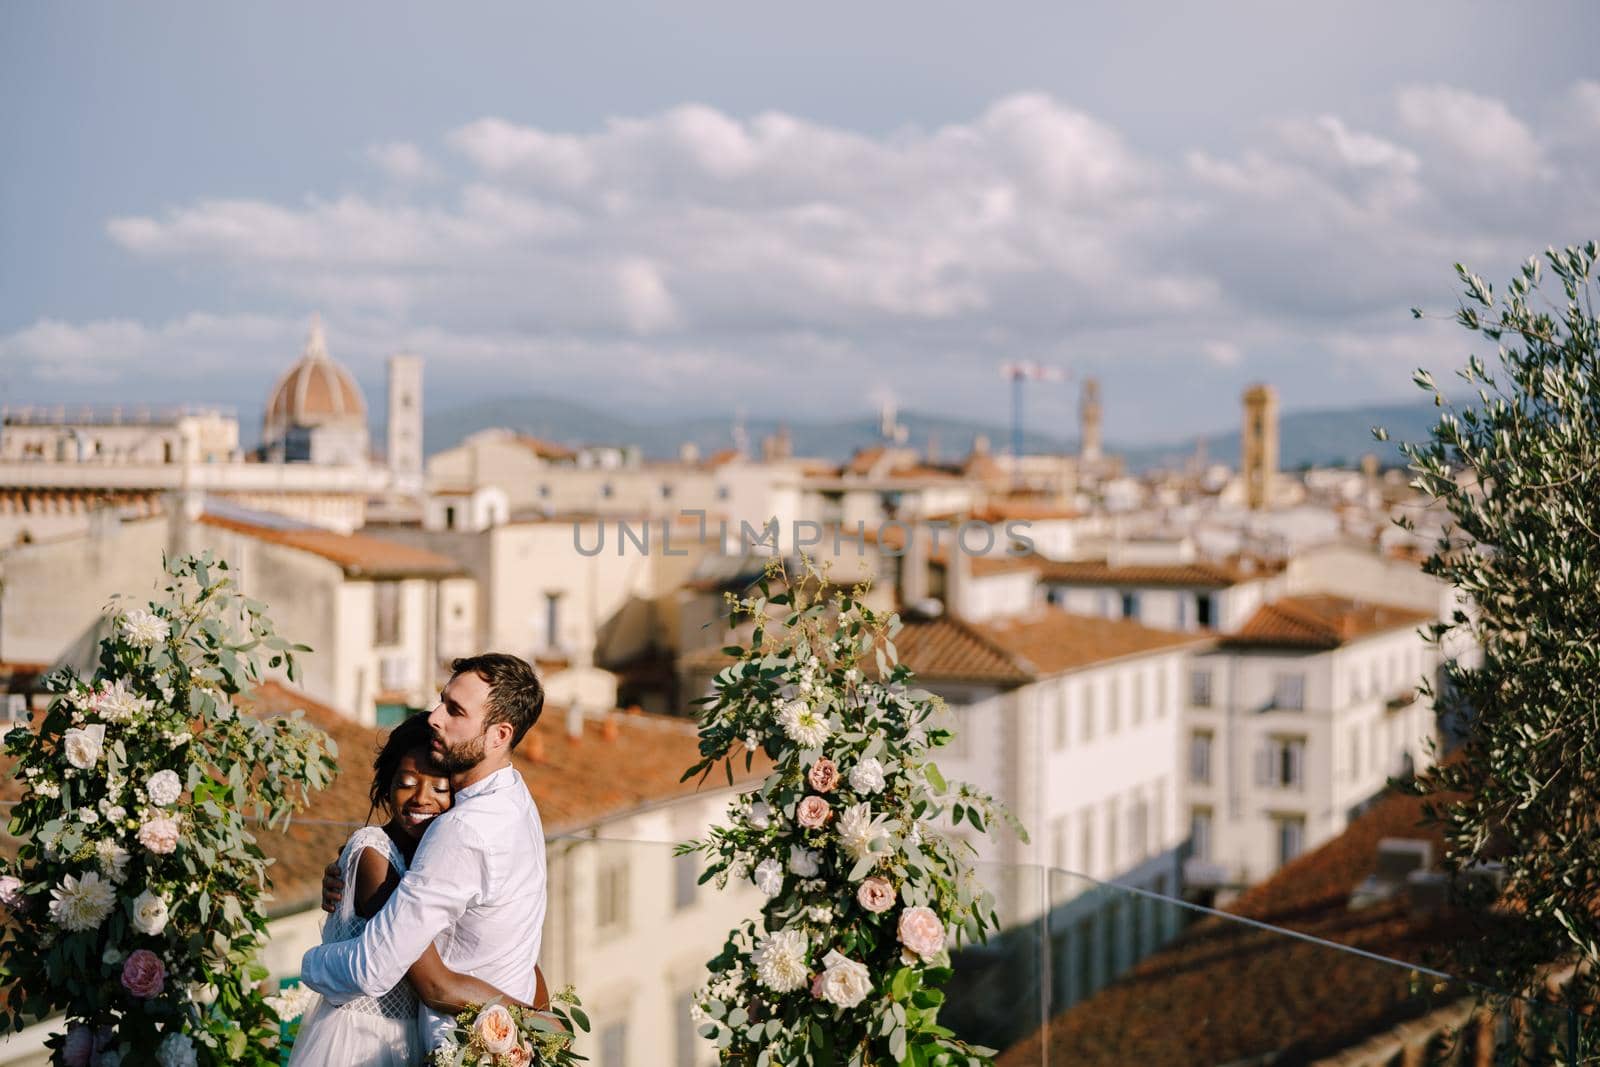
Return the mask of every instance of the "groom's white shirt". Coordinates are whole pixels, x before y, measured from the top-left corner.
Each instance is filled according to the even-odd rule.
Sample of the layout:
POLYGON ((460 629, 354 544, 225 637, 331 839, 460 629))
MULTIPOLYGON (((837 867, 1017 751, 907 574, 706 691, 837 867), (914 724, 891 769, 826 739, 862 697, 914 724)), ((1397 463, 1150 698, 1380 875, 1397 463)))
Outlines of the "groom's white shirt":
MULTIPOLYGON (((508 766, 457 792, 451 809, 433 820, 398 888, 356 939, 314 947, 303 956, 302 981, 337 1005, 360 996, 378 997, 397 985, 432 941, 449 969, 477 977, 522 1000, 531 1003, 536 991, 535 967, 540 951, 547 896, 545 843, 538 811, 519 772, 508 766)), ((433 1048, 453 1021, 422 1006, 424 1043, 433 1048)))

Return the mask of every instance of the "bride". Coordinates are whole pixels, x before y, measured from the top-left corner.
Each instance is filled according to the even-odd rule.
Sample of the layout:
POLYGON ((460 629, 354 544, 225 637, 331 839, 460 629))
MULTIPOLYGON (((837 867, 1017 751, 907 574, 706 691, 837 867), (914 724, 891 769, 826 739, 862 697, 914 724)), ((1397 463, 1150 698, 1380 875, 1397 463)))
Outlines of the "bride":
MULTIPOLYGON (((345 886, 352 887, 323 925, 323 944, 355 938, 397 887, 430 821, 452 805, 450 779, 430 761, 431 734, 425 713, 417 713, 392 730, 375 760, 371 795, 373 810, 383 809, 390 817, 382 827, 364 826, 350 835, 338 862, 345 886)), ((423 1062, 425 1051, 417 1023, 419 995, 434 1009, 449 1015, 496 998, 512 1004, 520 1003, 481 980, 449 970, 431 945, 402 983, 379 998, 361 998, 335 1007, 321 998, 305 1014, 289 1060, 290 1067, 406 1067, 423 1062)), ((545 998, 541 974, 537 1003, 545 998)))

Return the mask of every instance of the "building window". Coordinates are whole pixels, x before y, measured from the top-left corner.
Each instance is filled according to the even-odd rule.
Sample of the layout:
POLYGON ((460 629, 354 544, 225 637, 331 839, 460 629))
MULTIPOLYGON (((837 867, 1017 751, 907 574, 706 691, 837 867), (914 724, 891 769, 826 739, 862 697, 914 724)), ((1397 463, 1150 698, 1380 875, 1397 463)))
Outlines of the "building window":
POLYGON ((1065 869, 1070 865, 1069 846, 1069 818, 1061 815, 1052 822, 1052 865, 1059 869, 1065 869))
POLYGON ((1352 726, 1349 731, 1348 738, 1348 745, 1350 776, 1353 780, 1359 779, 1362 771, 1361 764, 1362 748, 1360 730, 1358 726, 1352 726))
POLYGON ((1167 709, 1168 683, 1168 671, 1166 666, 1163 666, 1156 671, 1156 701, 1154 711, 1156 718, 1164 718, 1167 709))
POLYGON ((1166 837, 1167 789, 1167 780, 1164 776, 1153 784, 1153 819, 1152 824, 1154 845, 1157 850, 1166 849, 1168 842, 1166 837))
POLYGON ((1280 816, 1275 818, 1278 848, 1278 859, 1280 865, 1286 864, 1300 855, 1304 851, 1305 821, 1302 816, 1280 816))
POLYGON ((675 1000, 675 1067, 694 1067, 701 1042, 691 1011, 693 1000, 693 990, 679 993, 675 1000))
POLYGON ((1079 873, 1092 877, 1095 869, 1095 860, 1093 848, 1094 822, 1093 807, 1086 807, 1080 812, 1078 841, 1080 858, 1079 873))
POLYGON ((1118 872, 1121 861, 1121 855, 1119 833, 1119 824, 1121 816, 1120 802, 1119 798, 1113 797, 1108 800, 1106 820, 1107 837, 1106 852, 1110 871, 1114 875, 1118 872))
POLYGON ((1082 687, 1081 735, 1084 742, 1092 741, 1095 731, 1095 719, 1096 715, 1095 700, 1095 687, 1093 682, 1085 682, 1082 687))
POLYGON ((559 609, 561 596, 561 592, 545 592, 545 645, 547 649, 554 649, 560 647, 559 609))
POLYGON ((608 499, 612 498, 614 494, 614 487, 611 483, 608 482, 601 484, 600 491, 602 497, 608 499))
POLYGON ((674 856, 674 886, 673 901, 675 910, 680 911, 692 906, 696 897, 700 872, 700 863, 695 855, 674 856))
POLYGON ((401 583, 393 581, 373 583, 374 623, 374 644, 378 646, 391 646, 399 644, 401 629, 401 583))
POLYGON ((627 1063, 627 1025, 625 1021, 604 1026, 600 1033, 600 1063, 610 1067, 627 1063))
POLYGON ((1207 592, 1196 595, 1196 620, 1199 627, 1207 629, 1215 628, 1215 614, 1213 596, 1207 592))
POLYGON ((1275 737, 1268 740, 1259 755, 1258 779, 1261 784, 1286 789, 1303 789, 1305 739, 1300 737, 1275 737))
POLYGON ((1092 918, 1085 918, 1076 922, 1074 930, 1074 963, 1075 997, 1079 1000, 1084 999, 1094 991, 1094 923, 1092 918))
POLYGON ((537 490, 538 496, 542 499, 547 499, 551 494, 551 490, 549 484, 540 484, 537 490))
POLYGON ((668 499, 672 497, 673 493, 673 486, 669 483, 662 483, 660 487, 660 495, 662 499, 668 499))
POLYGON ((1149 856, 1149 806, 1141 791, 1134 791, 1130 796, 1128 817, 1129 831, 1129 848, 1134 862, 1141 862, 1149 856))
POLYGON ((1213 676, 1210 670, 1196 670, 1191 673, 1190 680, 1191 684, 1190 701, 1191 705, 1197 708, 1209 708, 1213 706, 1213 676))
POLYGON ((1189 835, 1191 856, 1207 862, 1212 858, 1213 840, 1213 813, 1209 807, 1196 807, 1191 809, 1189 835))
POLYGON ((1135 592, 1121 592, 1120 597, 1120 609, 1121 617, 1125 619, 1137 619, 1139 615, 1139 595, 1135 592))
POLYGON ((1191 736, 1189 750, 1189 772, 1191 781, 1198 784, 1209 784, 1212 780, 1212 757, 1214 736, 1211 731, 1195 731, 1191 736))
POLYGON ((446 506, 444 510, 444 526, 446 530, 454 530, 456 527, 456 508, 453 506, 446 506))
POLYGON ((727 500, 731 494, 731 490, 729 486, 725 485, 718 485, 716 491, 716 496, 718 500, 727 500))
POLYGON ((1300 711, 1304 709, 1305 676, 1300 673, 1286 673, 1277 675, 1275 682, 1273 706, 1279 709, 1300 711))
POLYGON ((596 878, 596 925, 598 929, 611 933, 625 932, 628 928, 628 917, 629 877, 626 857, 610 857, 600 860, 596 878))
POLYGON ((1120 679, 1114 676, 1110 680, 1108 685, 1107 708, 1107 730, 1108 734, 1114 735, 1120 727, 1121 703, 1120 698, 1120 679))

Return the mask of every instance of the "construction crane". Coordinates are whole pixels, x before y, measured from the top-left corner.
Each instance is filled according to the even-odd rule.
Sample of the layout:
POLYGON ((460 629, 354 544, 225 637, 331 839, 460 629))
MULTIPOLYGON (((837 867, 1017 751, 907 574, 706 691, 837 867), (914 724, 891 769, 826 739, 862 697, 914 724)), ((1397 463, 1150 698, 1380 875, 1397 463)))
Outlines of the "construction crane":
POLYGON ((1012 382, 1012 421, 1011 428, 1013 465, 1012 478, 1013 489, 1022 489, 1023 423, 1023 384, 1029 381, 1064 383, 1068 378, 1068 372, 1062 368, 1044 365, 1030 361, 1006 361, 1000 367, 1001 376, 1012 382))

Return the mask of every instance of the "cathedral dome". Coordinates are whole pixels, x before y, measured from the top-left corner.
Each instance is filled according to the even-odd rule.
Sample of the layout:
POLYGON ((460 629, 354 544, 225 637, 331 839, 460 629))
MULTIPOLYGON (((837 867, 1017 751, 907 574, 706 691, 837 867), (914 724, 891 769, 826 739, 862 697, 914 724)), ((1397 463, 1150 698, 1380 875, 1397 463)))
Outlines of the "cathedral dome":
POLYGON ((303 355, 275 386, 268 403, 265 420, 269 439, 293 427, 309 428, 330 425, 365 425, 367 413, 363 394, 349 371, 329 357, 320 317, 313 320, 303 355))

